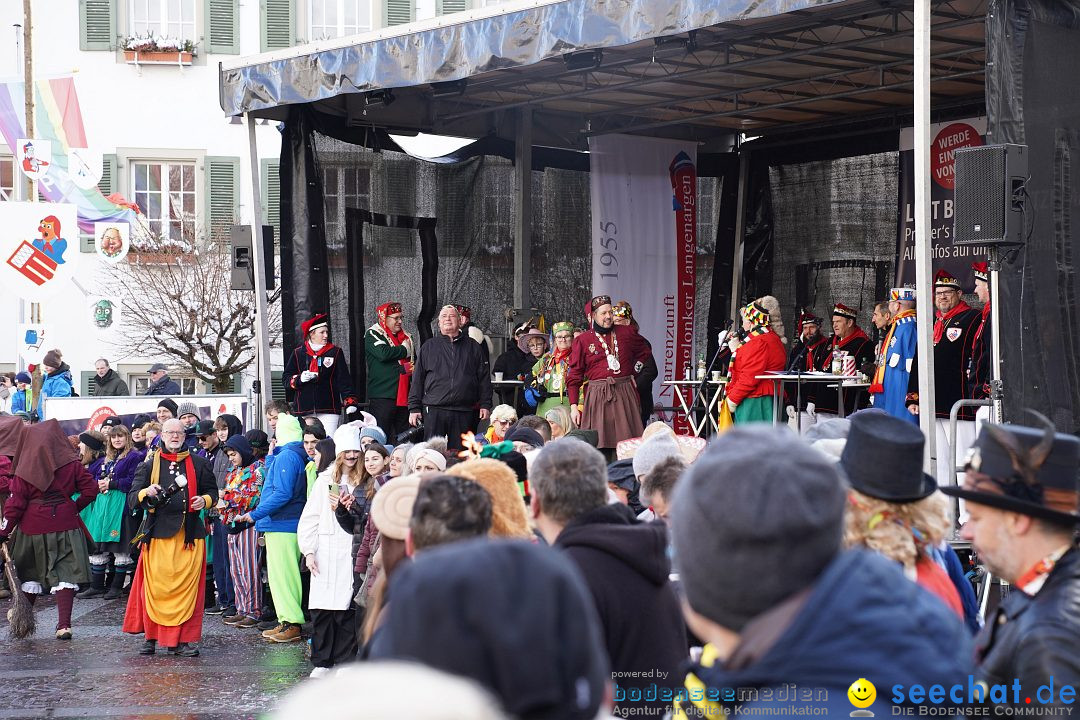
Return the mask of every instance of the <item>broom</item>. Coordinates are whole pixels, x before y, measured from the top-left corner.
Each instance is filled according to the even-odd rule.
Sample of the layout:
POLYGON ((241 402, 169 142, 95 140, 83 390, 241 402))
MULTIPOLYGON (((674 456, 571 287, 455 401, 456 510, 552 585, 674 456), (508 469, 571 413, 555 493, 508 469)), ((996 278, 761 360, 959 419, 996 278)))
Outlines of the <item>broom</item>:
MULTIPOLYGON (((9 625, 9 636, 13 639, 24 639, 34 634, 36 627, 36 619, 33 608, 26 596, 21 589, 22 585, 11 557, 9 542, 0 542, 0 560, 3 564, 5 576, 7 580, 11 594, 12 606, 8 613, 9 625)), ((0 518, 3 512, 3 503, 0 499, 0 518)))

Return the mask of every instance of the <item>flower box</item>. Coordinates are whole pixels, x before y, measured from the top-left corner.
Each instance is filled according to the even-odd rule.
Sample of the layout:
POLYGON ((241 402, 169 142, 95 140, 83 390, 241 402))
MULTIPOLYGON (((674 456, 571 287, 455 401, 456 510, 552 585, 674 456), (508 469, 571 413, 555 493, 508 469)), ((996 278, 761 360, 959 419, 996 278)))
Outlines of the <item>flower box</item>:
POLYGON ((186 51, 147 51, 125 50, 124 54, 127 63, 136 65, 147 64, 179 65, 183 66, 192 65, 193 53, 186 51))

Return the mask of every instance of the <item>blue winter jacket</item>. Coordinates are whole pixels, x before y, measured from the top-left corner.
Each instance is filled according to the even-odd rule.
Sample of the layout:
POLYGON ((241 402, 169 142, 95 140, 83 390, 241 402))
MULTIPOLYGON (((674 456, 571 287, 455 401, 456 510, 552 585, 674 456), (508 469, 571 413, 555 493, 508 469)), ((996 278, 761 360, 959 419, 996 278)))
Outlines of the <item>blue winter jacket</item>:
MULTIPOLYGON (((12 414, 19 412, 32 412, 33 410, 26 407, 26 398, 28 390, 14 390, 11 395, 10 410, 12 414)), ((36 411, 40 419, 43 419, 43 400, 39 393, 37 400, 37 406, 36 411)))
POLYGON ((307 498, 307 481, 305 467, 309 460, 301 440, 277 446, 269 457, 274 459, 266 464, 262 494, 258 505, 251 515, 259 532, 272 532, 295 533, 307 498))
MULTIPOLYGON (((827 708, 827 717, 847 717, 854 708, 846 692, 860 677, 869 680, 876 688, 876 700, 870 708, 878 719, 891 717, 894 696, 899 692, 904 701, 894 704, 911 706, 907 692, 914 685, 922 685, 924 706, 928 705, 924 694, 932 685, 961 685, 966 695, 970 675, 974 672, 972 639, 960 619, 936 597, 904 577, 898 564, 870 551, 859 549, 843 552, 827 567, 794 619, 764 654, 743 668, 729 671, 720 666, 690 668, 707 687, 724 691, 743 687, 741 703, 724 703, 730 708, 740 704, 744 707, 780 709, 794 705, 810 708, 827 708), (791 687, 797 688, 796 701, 791 697, 791 687)), ((936 708, 952 706, 948 697, 936 708)))
POLYGON ((71 373, 66 369, 53 375, 46 376, 43 380, 42 387, 42 391, 44 395, 51 398, 62 397, 71 397, 73 386, 71 373))

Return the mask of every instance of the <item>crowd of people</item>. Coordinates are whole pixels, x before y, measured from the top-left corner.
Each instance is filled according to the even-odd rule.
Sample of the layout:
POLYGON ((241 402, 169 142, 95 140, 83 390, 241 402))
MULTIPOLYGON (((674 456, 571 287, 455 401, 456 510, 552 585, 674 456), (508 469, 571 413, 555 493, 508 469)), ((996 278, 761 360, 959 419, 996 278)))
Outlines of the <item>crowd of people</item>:
MULTIPOLYGON (((8 545, 20 585, 2 592, 55 596, 60 642, 73 637, 72 606, 77 598, 127 599, 121 631, 140 638, 132 653, 199 656, 204 623, 215 620, 274 644, 305 643, 315 682, 302 684, 276 711, 281 719, 307 716, 314 704, 340 718, 389 707, 395 716, 494 718, 702 717, 761 713, 804 714, 916 712, 927 703, 958 713, 989 704, 1019 712, 1034 698, 1053 710, 1071 705, 1080 675, 1080 563, 1075 530, 1080 519, 1080 441, 1041 418, 1039 427, 987 425, 972 443, 960 483, 940 485, 922 469, 924 436, 907 414, 854 401, 848 418, 828 418, 837 397, 809 395, 820 411, 804 436, 772 425, 772 386, 756 376, 793 360, 813 370, 824 345, 885 357, 883 373, 870 366, 889 394, 905 360, 908 290, 897 290, 891 307, 874 309, 888 339, 876 354, 850 307, 834 305, 832 342, 820 339, 821 319, 803 317, 799 341, 788 353, 775 300, 766 297, 743 308, 743 332, 733 344, 727 397, 737 424, 711 441, 679 435, 663 422, 644 423, 638 378, 648 383, 651 350, 626 309, 600 295, 589 302, 591 330, 557 322, 552 335, 521 327, 515 353, 493 363, 528 387, 495 406, 487 339, 464 324, 468 308, 442 307, 436 337, 417 348, 402 327, 400 304, 384 304, 365 335, 368 405, 357 400, 342 350, 331 343, 325 315, 303 323, 304 343, 288 357, 283 381, 295 396, 265 406, 266 431, 248 430, 231 414, 203 420, 194 404, 160 398, 155 417, 107 418, 100 427, 67 438, 56 421, 0 417, 0 542, 8 545), (955 552, 949 495, 964 503, 968 520, 959 533, 984 567, 1012 588, 983 615, 971 580, 978 575, 955 552), (328 698, 352 698, 359 687, 368 694, 355 708, 328 698)), ((955 306, 943 307, 951 283, 939 273, 940 342, 954 342, 955 306)))
MULTIPOLYGON (((987 426, 973 445, 960 487, 941 487, 921 469, 924 438, 917 426, 873 408, 818 424, 805 437, 765 424, 736 426, 707 445, 657 422, 615 448, 619 459, 609 464, 592 433, 564 429, 534 415, 517 417, 491 442, 466 431, 457 450, 442 436, 413 444, 392 442, 365 410, 330 433, 315 415, 299 417, 282 401, 265 407, 270 434, 248 431, 231 415, 189 423, 194 408, 163 398, 158 436, 137 445, 120 417, 69 439, 54 419, 31 425, 0 416, 0 487, 5 497, 0 542, 8 542, 21 587, 30 601, 51 593, 59 611, 56 638, 71 639, 75 598, 127 598, 122 632, 142 638, 131 652, 197 657, 204 624, 212 618, 276 645, 306 641, 314 678, 277 710, 284 719, 310 712, 313 693, 326 698, 371 686, 374 705, 393 697, 399 717, 431 713, 440 706, 429 690, 403 691, 425 678, 463 703, 446 717, 587 718, 615 716, 692 717, 816 707, 827 713, 851 710, 849 685, 868 681, 879 689, 870 711, 923 703, 915 689, 941 685, 950 708, 987 703, 1018 708, 1048 684, 1068 688, 1080 682, 1078 549, 1080 441, 1051 427, 987 426), (970 518, 961 533, 989 569, 1014 589, 989 617, 981 617, 969 574, 947 541, 951 526, 946 494, 964 499, 970 518)), ((1069 696, 1052 692, 1043 705, 1067 707, 1069 696)))

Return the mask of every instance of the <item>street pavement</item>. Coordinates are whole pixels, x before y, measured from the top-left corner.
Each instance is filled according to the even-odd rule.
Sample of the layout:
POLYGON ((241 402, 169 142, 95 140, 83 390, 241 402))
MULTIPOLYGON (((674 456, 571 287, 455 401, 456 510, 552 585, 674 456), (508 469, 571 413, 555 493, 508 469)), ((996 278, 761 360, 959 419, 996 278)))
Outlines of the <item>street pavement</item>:
POLYGON ((150 657, 137 655, 143 637, 124 634, 120 631, 126 600, 75 599, 72 641, 55 640, 56 610, 51 598, 41 598, 36 605, 38 630, 34 637, 20 641, 9 639, 5 613, 11 601, 0 600, 0 718, 80 717, 85 718, 146 717, 180 719, 256 718, 273 708, 276 699, 307 676, 312 667, 304 657, 304 642, 281 645, 264 641, 257 630, 241 630, 223 625, 220 616, 205 616, 200 658, 181 658, 160 654, 150 657))

